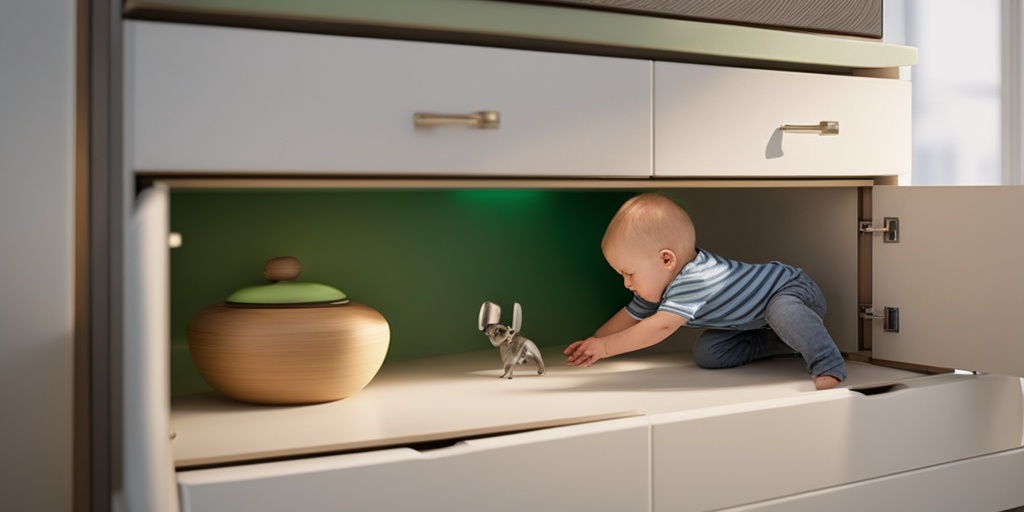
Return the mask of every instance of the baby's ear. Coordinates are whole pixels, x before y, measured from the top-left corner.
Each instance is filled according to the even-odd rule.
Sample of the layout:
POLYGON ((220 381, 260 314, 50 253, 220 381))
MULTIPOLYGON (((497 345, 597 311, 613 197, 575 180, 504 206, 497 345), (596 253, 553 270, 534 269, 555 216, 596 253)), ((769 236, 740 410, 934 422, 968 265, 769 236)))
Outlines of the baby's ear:
POLYGON ((675 254, 672 250, 666 249, 662 249, 659 254, 662 263, 664 268, 668 270, 672 270, 676 265, 677 258, 675 254))

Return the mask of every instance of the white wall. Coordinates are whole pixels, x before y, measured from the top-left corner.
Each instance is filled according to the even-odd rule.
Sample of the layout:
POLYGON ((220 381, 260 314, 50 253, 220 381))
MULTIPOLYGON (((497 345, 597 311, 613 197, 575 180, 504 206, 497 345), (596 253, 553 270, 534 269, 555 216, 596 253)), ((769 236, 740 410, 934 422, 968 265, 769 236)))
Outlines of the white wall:
POLYGON ((72 507, 73 235, 73 130, 75 6, 73 0, 3 0, 0 4, 0 476, 0 510, 66 511, 72 507))

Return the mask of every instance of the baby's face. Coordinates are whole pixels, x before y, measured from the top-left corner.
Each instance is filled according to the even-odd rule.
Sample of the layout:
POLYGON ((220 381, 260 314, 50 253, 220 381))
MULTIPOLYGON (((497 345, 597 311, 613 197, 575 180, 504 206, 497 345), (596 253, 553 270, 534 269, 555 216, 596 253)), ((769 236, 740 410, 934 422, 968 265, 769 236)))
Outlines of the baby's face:
POLYGON ((645 300, 652 302, 661 302, 665 290, 676 274, 674 262, 667 263, 660 252, 643 253, 627 248, 612 246, 605 250, 605 257, 608 262, 623 278, 624 286, 631 291, 645 300))

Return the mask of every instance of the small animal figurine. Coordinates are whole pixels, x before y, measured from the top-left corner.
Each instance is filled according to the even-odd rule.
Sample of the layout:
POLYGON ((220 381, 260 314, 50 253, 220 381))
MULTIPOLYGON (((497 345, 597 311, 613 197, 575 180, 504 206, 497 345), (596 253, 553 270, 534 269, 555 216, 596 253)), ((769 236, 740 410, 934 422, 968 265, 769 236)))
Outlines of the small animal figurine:
POLYGON ((500 323, 501 309, 497 304, 487 301, 482 304, 478 320, 478 327, 489 339, 493 346, 499 347, 504 364, 504 372, 500 378, 512 379, 514 366, 525 364, 531 361, 537 365, 539 375, 543 375, 546 371, 539 348, 530 340, 519 334, 522 320, 522 310, 519 303, 514 304, 513 320, 511 328, 500 323))

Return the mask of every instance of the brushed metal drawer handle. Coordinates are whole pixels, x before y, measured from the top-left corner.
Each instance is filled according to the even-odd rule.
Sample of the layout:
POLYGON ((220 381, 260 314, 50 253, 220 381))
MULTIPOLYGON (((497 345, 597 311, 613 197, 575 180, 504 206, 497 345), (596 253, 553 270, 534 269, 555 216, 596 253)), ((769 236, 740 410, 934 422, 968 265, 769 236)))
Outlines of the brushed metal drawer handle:
POLYGON ((839 121, 822 121, 817 124, 810 125, 784 124, 779 127, 779 130, 785 132, 812 133, 816 133, 819 135, 839 135, 839 121))
POLYGON ((454 114, 422 113, 418 112, 414 114, 414 125, 418 127, 426 127, 442 125, 464 125, 470 127, 481 129, 499 129, 500 117, 499 111, 479 111, 468 114, 454 114))

